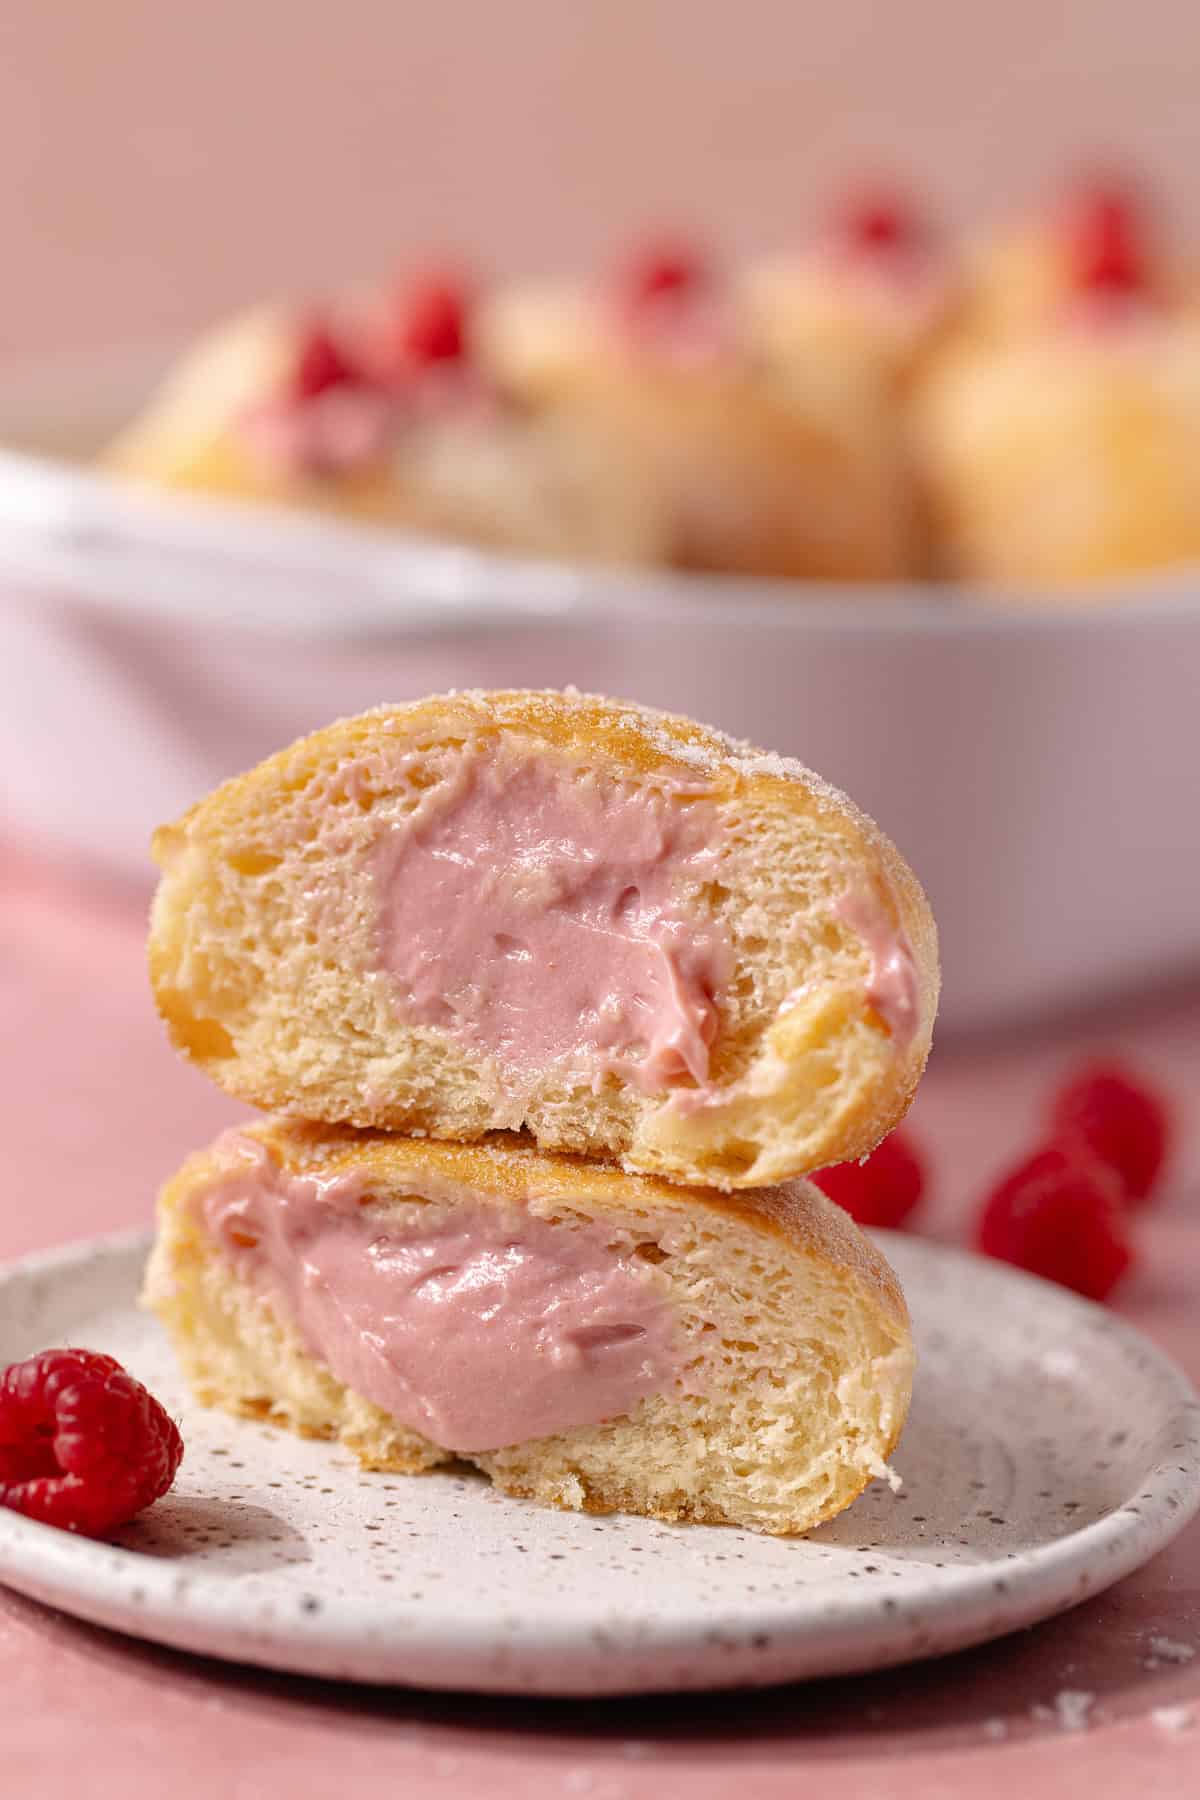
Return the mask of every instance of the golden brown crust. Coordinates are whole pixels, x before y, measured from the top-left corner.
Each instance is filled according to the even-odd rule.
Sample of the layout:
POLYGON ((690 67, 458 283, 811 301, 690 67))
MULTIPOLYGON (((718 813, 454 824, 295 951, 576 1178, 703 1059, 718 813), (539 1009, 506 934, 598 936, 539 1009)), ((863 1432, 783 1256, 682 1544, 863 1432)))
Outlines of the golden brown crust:
POLYGON ((593 755, 599 751, 633 774, 671 774, 708 783, 714 800, 740 793, 782 797, 844 821, 885 864, 885 875, 901 871, 917 895, 921 894, 915 879, 884 834, 848 797, 794 759, 764 751, 684 716, 566 688, 538 690, 459 690, 397 705, 383 705, 350 718, 338 720, 277 752, 250 771, 232 778, 153 836, 152 852, 163 867, 175 836, 201 817, 209 833, 241 816, 241 802, 278 777, 297 787, 334 759, 365 748, 381 732, 418 740, 425 733, 444 735, 459 723, 463 730, 498 729, 571 753, 593 755))

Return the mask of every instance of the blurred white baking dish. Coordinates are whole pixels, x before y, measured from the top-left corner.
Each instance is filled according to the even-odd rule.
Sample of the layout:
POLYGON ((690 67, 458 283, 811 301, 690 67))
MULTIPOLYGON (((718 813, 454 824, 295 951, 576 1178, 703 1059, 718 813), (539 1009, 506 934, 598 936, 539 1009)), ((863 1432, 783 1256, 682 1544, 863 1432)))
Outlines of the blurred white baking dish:
POLYGON ((144 494, 100 478, 79 461, 132 411, 161 359, 139 355, 0 377, 0 530, 0 764, 6 829, 149 879, 147 835, 222 778, 333 716, 451 686, 576 684, 694 714, 808 762, 852 793, 900 844, 927 886, 941 927, 946 978, 942 1019, 949 1028, 998 1024, 1089 1001, 1200 965, 1200 578, 1162 583, 1120 604, 1078 610, 1047 604, 1000 607, 921 587, 845 589, 532 564, 289 514, 144 494))

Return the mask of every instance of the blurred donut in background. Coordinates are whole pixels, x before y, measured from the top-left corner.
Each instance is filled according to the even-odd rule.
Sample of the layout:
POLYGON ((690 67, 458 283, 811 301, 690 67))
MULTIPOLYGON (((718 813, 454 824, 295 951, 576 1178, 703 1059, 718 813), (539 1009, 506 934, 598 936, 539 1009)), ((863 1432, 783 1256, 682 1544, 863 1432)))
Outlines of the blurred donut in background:
POLYGON ((437 268, 307 307, 262 306, 201 340, 104 456, 110 470, 148 483, 317 510, 452 541, 559 560, 825 582, 895 583, 938 578, 1021 593, 1037 586, 1095 593, 1127 573, 1172 568, 1200 555, 1200 283, 1160 229, 1148 199, 1129 178, 1108 173, 1067 184, 1059 200, 1031 220, 961 245, 937 229, 919 200, 883 181, 850 190, 807 243, 730 268, 695 242, 666 235, 639 243, 585 279, 480 283, 437 268))

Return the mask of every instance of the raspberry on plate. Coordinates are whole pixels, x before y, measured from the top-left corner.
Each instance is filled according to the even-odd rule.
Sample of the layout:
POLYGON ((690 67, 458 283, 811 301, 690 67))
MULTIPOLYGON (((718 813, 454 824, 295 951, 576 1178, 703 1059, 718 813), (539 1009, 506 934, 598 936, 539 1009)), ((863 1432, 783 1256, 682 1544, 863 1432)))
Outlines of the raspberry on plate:
POLYGON ((831 1199, 844 1208, 859 1225, 896 1228, 905 1222, 918 1203, 924 1187, 924 1164, 910 1138, 900 1130, 893 1130, 864 1162, 839 1164, 818 1172, 810 1178, 831 1199))
POLYGON ((977 1245, 986 1254, 1066 1286, 1094 1300, 1105 1299, 1133 1262, 1119 1181, 1112 1171, 1076 1144, 1054 1144, 1032 1153, 993 1188, 978 1218, 977 1245))
POLYGON ((1079 1140, 1119 1176, 1128 1202, 1137 1204, 1148 1198, 1160 1175, 1169 1146, 1170 1118, 1166 1104, 1151 1088, 1117 1060, 1089 1062, 1056 1091, 1051 1103, 1050 1124, 1056 1138, 1079 1140))
POLYGON ((126 1522, 169 1490, 181 1461, 184 1446, 177 1427, 157 1400, 112 1358, 83 1348, 49 1350, 6 1369, 0 1377, 0 1504, 45 1523, 88 1536, 100 1536, 126 1522))

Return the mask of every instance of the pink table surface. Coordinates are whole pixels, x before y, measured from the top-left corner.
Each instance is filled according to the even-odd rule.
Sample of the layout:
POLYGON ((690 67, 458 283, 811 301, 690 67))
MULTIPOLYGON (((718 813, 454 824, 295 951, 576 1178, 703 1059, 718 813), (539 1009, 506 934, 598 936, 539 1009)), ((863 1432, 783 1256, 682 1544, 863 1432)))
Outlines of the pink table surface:
MULTIPOLYGON (((591 1800, 795 1796, 823 1778, 844 1797, 953 1800, 1020 1792, 1023 1800, 1062 1795, 1069 1781, 1086 1782, 1090 1800, 1200 1793, 1200 1657, 1153 1664, 1152 1636, 1200 1649, 1200 1522, 1142 1571, 1065 1617, 970 1653, 883 1674, 755 1693, 596 1703, 536 1703, 349 1688, 258 1673, 155 1649, 81 1625, 0 1591, 0 1792, 31 1795, 212 1797, 354 1796, 587 1796, 591 1800), (1072 1732, 1044 1712, 1064 1690, 1094 1695, 1088 1729, 1072 1732)), ((0 1010, 4 1048, 0 1133, 5 1178, 0 1217, 0 1257, 148 1220, 155 1183, 237 1110, 169 1053, 153 1016, 141 967, 144 900, 92 887, 11 855, 0 861, 0 1010)), ((1022 1039, 938 1051, 912 1120, 937 1163, 929 1229, 953 1239, 973 1193, 1029 1133, 1046 1080, 1080 1049, 1117 1042, 1173 1088, 1186 1122, 1200 1112, 1200 992, 1190 989, 1101 1021, 1077 1022, 1022 1039)), ((1142 1229, 1143 1262, 1121 1297, 1121 1311, 1200 1377, 1200 1133, 1193 1131, 1177 1158, 1168 1195, 1142 1229)))

